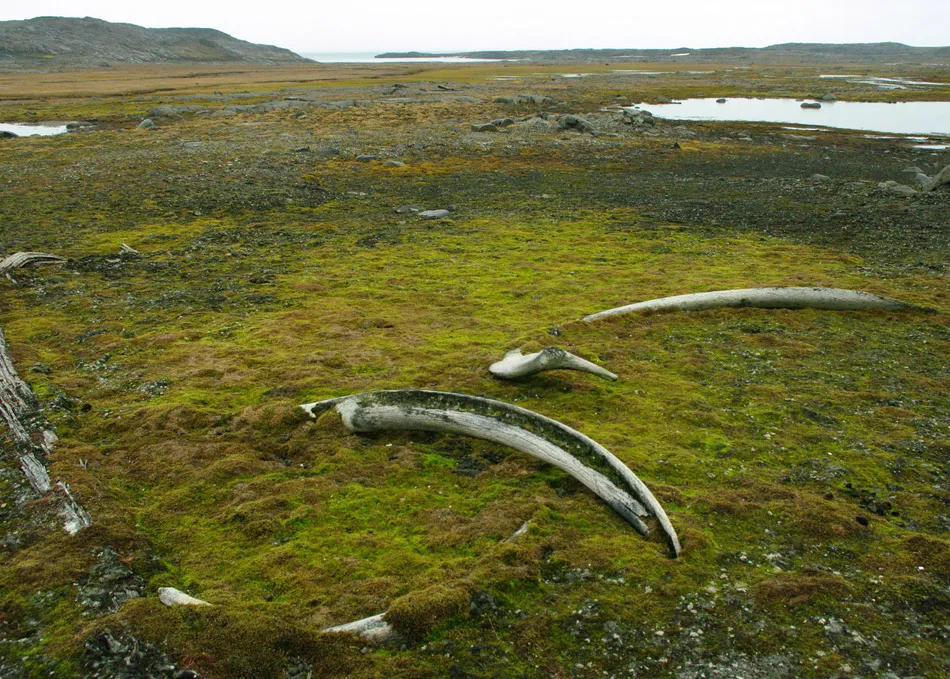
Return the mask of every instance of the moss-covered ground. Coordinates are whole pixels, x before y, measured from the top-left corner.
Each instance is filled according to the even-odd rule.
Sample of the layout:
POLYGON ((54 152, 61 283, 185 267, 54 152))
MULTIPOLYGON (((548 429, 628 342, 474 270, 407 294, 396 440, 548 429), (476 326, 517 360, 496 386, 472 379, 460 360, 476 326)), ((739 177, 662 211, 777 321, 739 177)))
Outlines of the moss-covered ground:
POLYGON ((102 631, 160 648, 175 665, 210 677, 288 677, 304 668, 327 677, 712 677, 947 676, 950 566, 947 475, 950 433, 950 192, 895 197, 875 187, 913 164, 934 175, 949 158, 904 143, 842 132, 796 141, 773 125, 661 124, 649 136, 626 129, 596 137, 571 131, 472 133, 470 124, 546 108, 494 103, 494 96, 529 91, 554 97, 550 111, 595 116, 618 96, 779 94, 808 95, 802 69, 734 72, 693 88, 693 73, 627 87, 611 77, 504 82, 490 79, 521 68, 496 66, 419 72, 343 72, 329 85, 270 70, 242 86, 252 103, 302 96, 316 102, 356 99, 366 104, 338 109, 315 105, 214 116, 228 101, 199 79, 179 92, 142 95, 125 81, 82 97, 82 75, 60 96, 0 101, 0 120, 98 118, 99 129, 60 136, 0 141, 0 254, 36 249, 69 257, 67 265, 15 271, 16 284, 0 281, 0 321, 16 365, 37 394, 60 438, 49 464, 93 517, 92 528, 68 537, 48 515, 48 500, 29 497, 11 451, 0 465, 0 675, 15 677, 90 675, 102 631), (473 439, 423 433, 359 436, 306 416, 297 404, 363 391, 402 388, 451 390, 519 404, 582 431, 617 455, 653 489, 680 533, 685 553, 674 561, 660 540, 645 540, 572 478, 527 456, 473 439), (936 313, 728 310, 579 321, 586 314, 635 301, 688 292, 771 285, 822 285, 879 293, 936 309, 936 313), (559 345, 620 375, 612 384, 581 373, 550 372, 513 384, 493 380, 486 368, 509 348, 537 349, 559 345), (388 610, 406 643, 380 648, 319 630, 388 610), (160 586, 174 586, 215 606, 167 609, 156 598, 160 586), (151 131, 134 127, 151 106, 197 104, 208 108, 159 118, 151 131), (456 206, 448 219, 426 220, 393 209, 411 204, 427 209, 456 206), (420 101, 389 103, 396 80, 420 101), (141 256, 119 256, 124 242, 141 256))

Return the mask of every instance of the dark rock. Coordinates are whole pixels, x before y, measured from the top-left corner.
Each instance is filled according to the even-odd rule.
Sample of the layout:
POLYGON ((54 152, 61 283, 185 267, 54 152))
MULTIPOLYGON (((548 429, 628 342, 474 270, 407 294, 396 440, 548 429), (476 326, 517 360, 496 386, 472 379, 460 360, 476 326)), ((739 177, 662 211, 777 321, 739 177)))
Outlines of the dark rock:
POLYGON ((0 139, 18 138, 18 135, 12 132, 8 131, 4 131, 0 130, 0 139))
POLYGON ((801 104, 801 108, 806 109, 821 109, 821 104, 817 102, 804 102, 801 104))
POLYGON ((722 104, 727 102, 728 101, 724 98, 720 98, 716 100, 716 103, 718 103, 722 104))
POLYGON ((376 160, 376 155, 372 154, 361 154, 356 156, 356 160, 359 162, 370 162, 376 160))
POLYGON ((497 131, 497 127, 491 123, 482 123, 480 124, 476 123, 471 126, 472 131, 479 132, 493 132, 497 131))
POLYGON ((663 95, 657 97, 657 99, 658 103, 662 104, 666 104, 671 103, 671 99, 665 96, 661 96, 663 95))

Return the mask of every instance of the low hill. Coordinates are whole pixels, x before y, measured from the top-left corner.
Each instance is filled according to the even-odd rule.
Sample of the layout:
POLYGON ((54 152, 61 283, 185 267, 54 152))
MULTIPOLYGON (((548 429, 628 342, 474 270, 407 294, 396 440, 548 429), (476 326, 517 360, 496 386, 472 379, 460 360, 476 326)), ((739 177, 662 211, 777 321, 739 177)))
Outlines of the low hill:
POLYGON ((220 31, 206 28, 147 28, 131 24, 112 23, 92 18, 39 17, 34 19, 0 22, 0 68, 101 66, 119 64, 229 62, 272 64, 305 62, 304 58, 286 49, 268 45, 260 45, 240 40, 220 31))
POLYGON ((379 54, 377 58, 393 58, 451 56, 484 59, 494 59, 565 63, 597 63, 607 59, 620 62, 659 62, 670 60, 707 61, 711 62, 802 63, 856 62, 861 63, 924 62, 950 62, 950 47, 916 47, 892 42, 886 43, 852 44, 786 43, 763 48, 731 47, 696 49, 685 47, 670 49, 588 49, 508 51, 504 50, 481 51, 438 54, 415 52, 379 54))

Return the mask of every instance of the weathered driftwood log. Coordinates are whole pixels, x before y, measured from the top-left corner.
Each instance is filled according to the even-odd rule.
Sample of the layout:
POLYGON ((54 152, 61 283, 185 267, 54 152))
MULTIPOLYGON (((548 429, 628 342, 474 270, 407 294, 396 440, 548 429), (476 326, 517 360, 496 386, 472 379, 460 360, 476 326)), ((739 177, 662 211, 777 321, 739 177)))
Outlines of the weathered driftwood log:
MULTIPOLYGON (((0 330, 0 413, 7 424, 14 442, 20 466, 34 492, 42 496, 52 489, 51 480, 42 460, 51 454, 51 446, 57 439, 56 435, 48 429, 45 420, 39 413, 39 405, 30 387, 18 375, 10 358, 2 330, 0 330)), ((71 534, 91 525, 89 514, 76 502, 66 485, 60 482, 56 484, 62 492, 60 513, 64 520, 64 529, 71 534)))
POLYGON ((321 630, 325 633, 349 633, 358 635, 370 642, 378 644, 384 644, 397 641, 399 636, 392 626, 385 620, 385 613, 383 613, 345 624, 328 628, 321 630))
POLYGON ((659 523, 674 556, 681 551, 678 538, 664 510, 645 484, 622 462, 602 446, 579 432, 561 423, 528 410, 498 401, 455 393, 418 390, 395 390, 370 392, 301 405, 313 417, 334 407, 348 430, 358 432, 375 432, 389 430, 420 430, 464 434, 514 448, 558 467, 579 481, 605 502, 642 534, 649 535, 650 530, 640 517, 653 516, 659 523))
POLYGON ((501 379, 512 380, 531 375, 547 370, 564 369, 580 371, 590 373, 608 380, 614 380, 618 379, 617 375, 589 361, 585 360, 557 347, 547 347, 539 352, 523 355, 520 348, 508 351, 503 360, 492 364, 489 368, 490 373, 501 379))
POLYGON ((158 587, 159 600, 165 605, 170 607, 183 605, 198 606, 203 606, 212 605, 207 602, 190 596, 179 590, 171 587, 158 587))
POLYGON ((640 311, 695 311, 726 307, 751 307, 771 309, 802 309, 807 308, 833 310, 927 310, 921 307, 895 299, 858 291, 832 288, 810 287, 765 287, 718 291, 681 295, 650 300, 607 310, 587 316, 584 320, 590 322, 601 318, 640 311))
POLYGON ((0 275, 10 276, 10 272, 17 268, 29 265, 38 265, 62 263, 67 259, 55 255, 39 252, 17 252, 0 261, 0 275))

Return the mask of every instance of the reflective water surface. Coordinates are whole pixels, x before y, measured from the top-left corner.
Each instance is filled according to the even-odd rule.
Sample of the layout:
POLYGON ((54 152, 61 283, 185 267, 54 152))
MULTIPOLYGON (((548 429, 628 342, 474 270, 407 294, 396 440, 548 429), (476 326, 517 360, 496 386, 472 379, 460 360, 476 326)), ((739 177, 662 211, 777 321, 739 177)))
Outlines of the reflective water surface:
POLYGON ((900 134, 921 134, 950 135, 950 102, 911 102, 891 103, 869 102, 821 102, 821 109, 801 109, 801 100, 787 99, 729 99, 724 103, 716 103, 716 98, 690 99, 670 104, 642 104, 637 107, 662 118, 677 120, 701 120, 771 122, 861 130, 900 134))
POLYGON ((47 136, 65 133, 67 129, 65 124, 61 125, 43 125, 12 123, 0 123, 0 132, 11 132, 18 136, 47 136))

